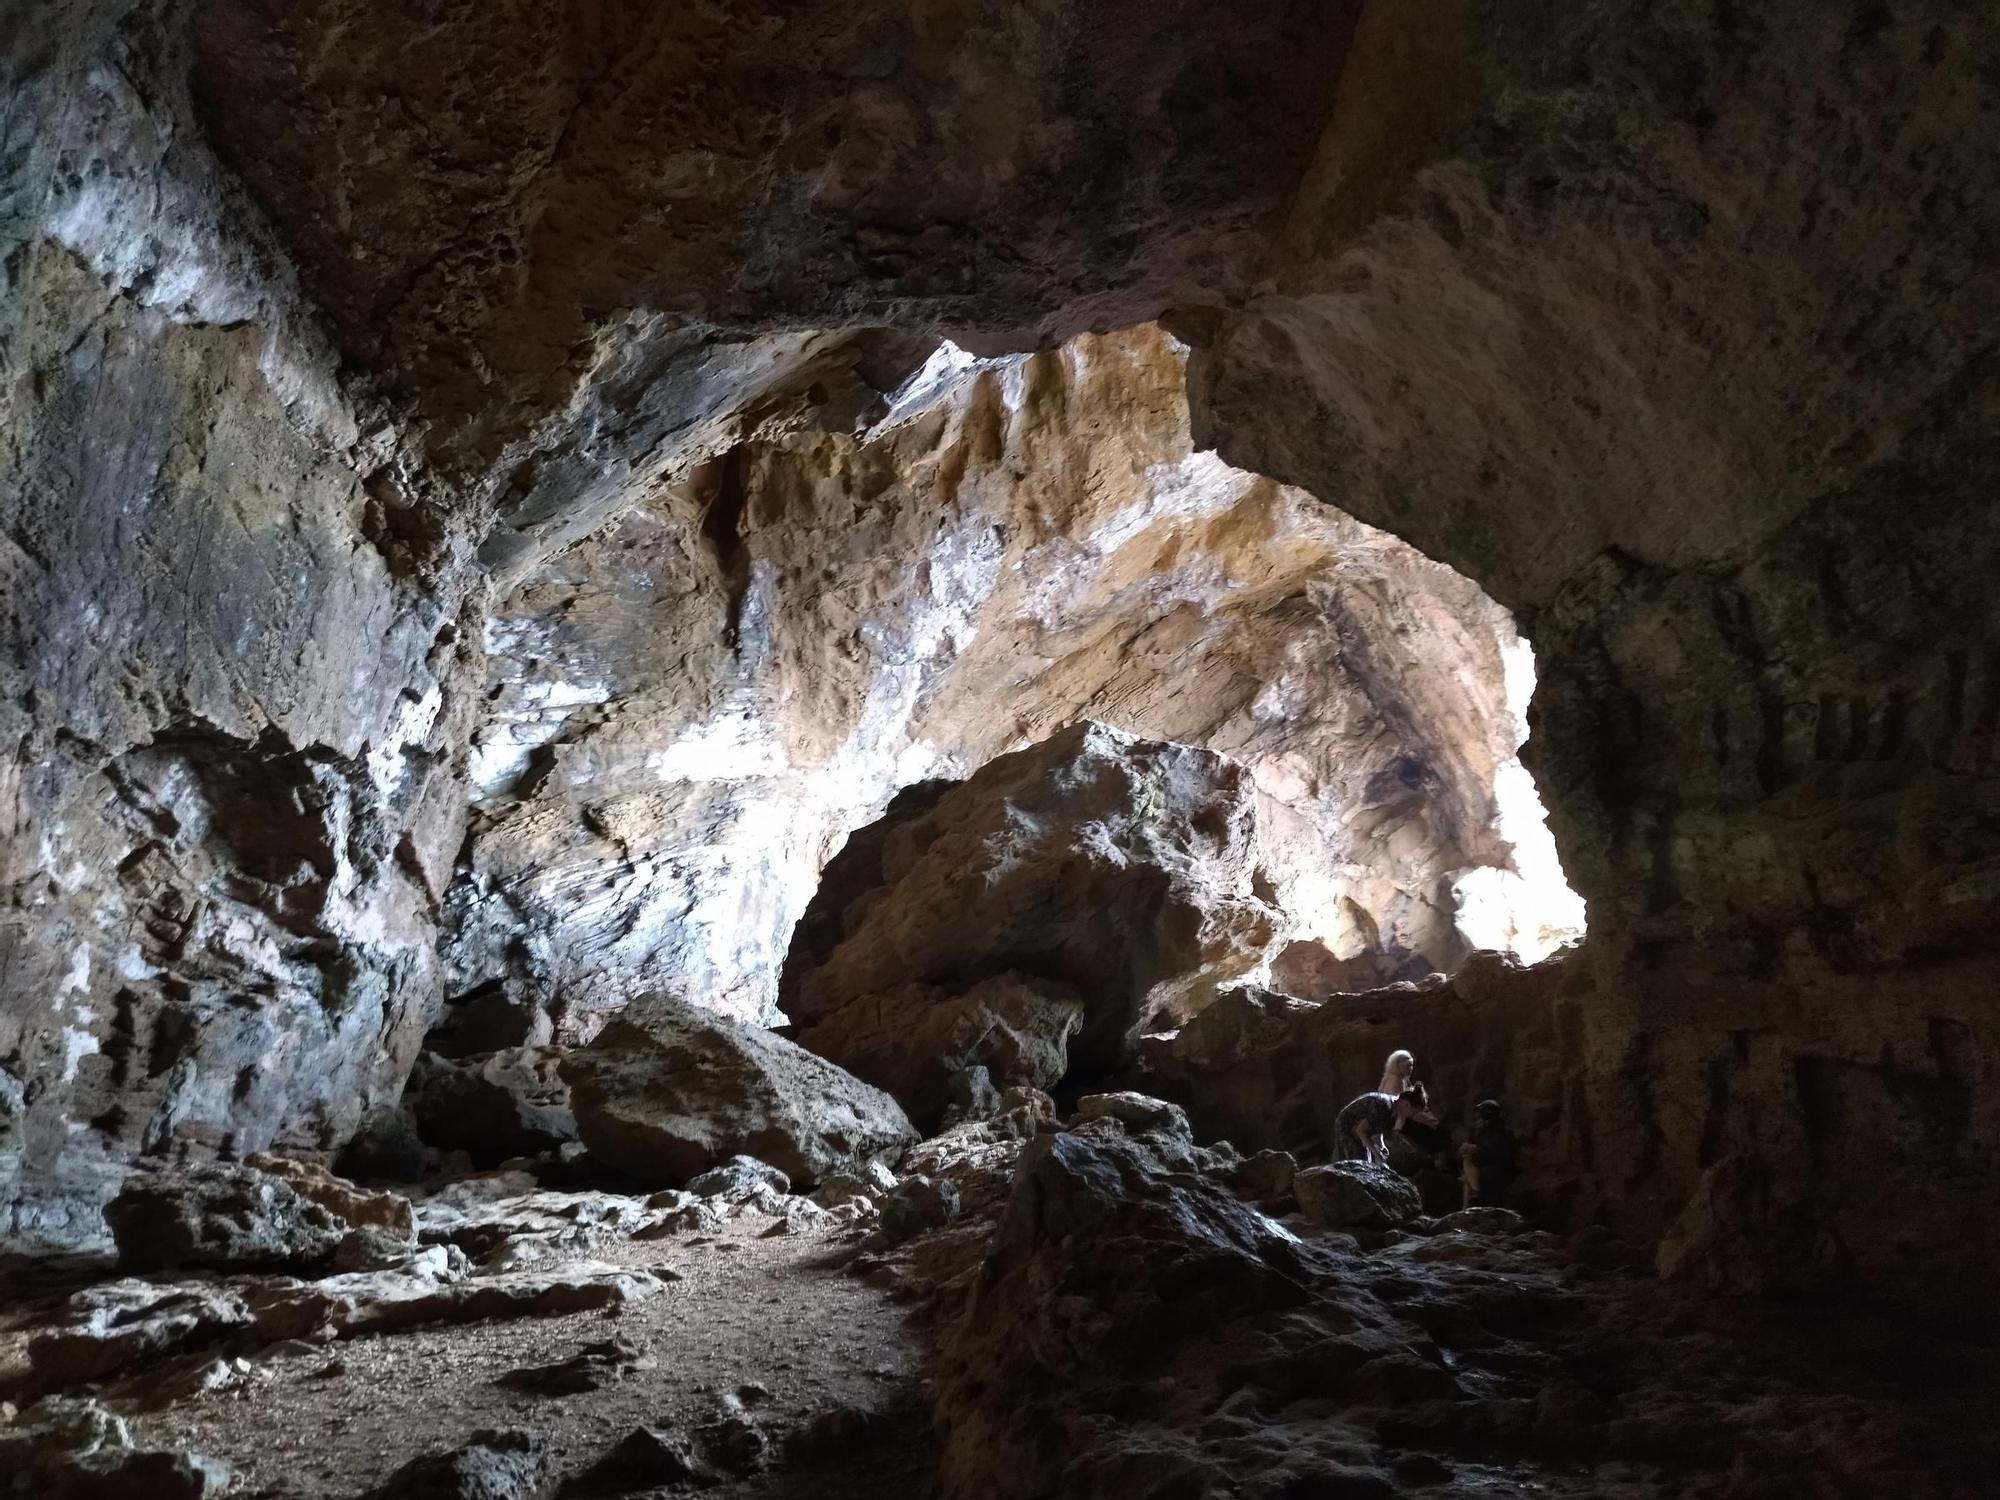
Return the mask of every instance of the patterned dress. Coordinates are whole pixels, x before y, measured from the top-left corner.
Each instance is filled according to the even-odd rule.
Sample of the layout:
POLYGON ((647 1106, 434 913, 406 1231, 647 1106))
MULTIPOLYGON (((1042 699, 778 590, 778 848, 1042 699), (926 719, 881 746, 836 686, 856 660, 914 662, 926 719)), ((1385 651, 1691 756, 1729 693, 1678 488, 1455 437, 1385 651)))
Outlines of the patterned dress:
POLYGON ((1335 1123, 1335 1153, 1338 1160, 1364 1160, 1367 1153, 1354 1133, 1357 1125, 1365 1122, 1374 1136, 1384 1138, 1393 1130, 1397 1097, 1386 1093, 1370 1092, 1357 1097, 1340 1111, 1335 1123))

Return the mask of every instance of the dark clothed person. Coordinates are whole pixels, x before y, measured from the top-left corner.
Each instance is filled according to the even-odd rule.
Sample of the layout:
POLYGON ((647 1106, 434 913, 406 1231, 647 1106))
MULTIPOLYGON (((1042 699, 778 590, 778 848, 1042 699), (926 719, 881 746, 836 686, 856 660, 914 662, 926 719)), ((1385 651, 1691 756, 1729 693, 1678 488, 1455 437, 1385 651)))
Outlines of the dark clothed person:
POLYGON ((1480 1104, 1467 1141, 1460 1149, 1468 1206, 1492 1207, 1503 1206, 1508 1189, 1517 1175, 1519 1147, 1517 1138, 1504 1122, 1498 1102, 1487 1100, 1480 1104))

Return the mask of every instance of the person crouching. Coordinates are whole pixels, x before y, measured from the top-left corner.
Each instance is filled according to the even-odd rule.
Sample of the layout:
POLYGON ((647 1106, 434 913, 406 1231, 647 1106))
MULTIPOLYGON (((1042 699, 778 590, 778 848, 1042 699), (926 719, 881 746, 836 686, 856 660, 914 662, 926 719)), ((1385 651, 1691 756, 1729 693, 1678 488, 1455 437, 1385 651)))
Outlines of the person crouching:
POLYGON ((1364 1160, 1383 1167, 1388 1167, 1388 1136, 1403 1122, 1412 1121, 1435 1128, 1439 1121, 1429 1109, 1424 1086, 1413 1082, 1398 1094, 1371 1091, 1356 1098, 1340 1110, 1335 1123, 1335 1152, 1337 1160, 1364 1160))

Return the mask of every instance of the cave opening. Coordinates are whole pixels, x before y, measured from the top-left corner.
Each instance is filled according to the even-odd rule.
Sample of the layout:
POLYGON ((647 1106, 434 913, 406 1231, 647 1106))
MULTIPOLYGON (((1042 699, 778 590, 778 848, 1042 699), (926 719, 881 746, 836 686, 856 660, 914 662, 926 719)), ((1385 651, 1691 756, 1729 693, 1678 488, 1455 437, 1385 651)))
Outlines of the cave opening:
MULTIPOLYGON (((817 900, 852 906, 855 892, 815 895, 843 845, 888 810, 1085 723, 1217 754, 1242 781, 1207 817, 1245 830, 1202 867, 1216 902, 1253 901, 1263 917, 1177 979, 1179 1018, 1229 983, 1258 983, 1310 999, 1448 972, 1480 948, 1535 962, 1583 934, 1582 905, 1566 885, 1521 746, 1534 659, 1507 612, 1462 576, 1314 498, 1230 467, 1190 444, 1184 345, 1147 326, 1037 354, 978 359, 946 341, 845 434, 811 431, 746 445, 521 574, 486 626, 490 685, 474 740, 476 807, 445 926, 455 1005, 437 1042, 452 1051, 455 1024, 490 1040, 497 984, 537 1038, 584 1042, 624 997, 664 987, 765 1025, 795 1021, 779 979, 817 900), (711 544, 719 506, 730 513, 728 556, 711 544)), ((894 981, 962 985, 1009 970, 1100 986, 1130 982, 1065 964, 1062 942, 1018 935, 1019 951, 974 960, 954 941, 894 981)), ((1187 820, 1171 834, 1190 850, 1216 838, 1187 820)))

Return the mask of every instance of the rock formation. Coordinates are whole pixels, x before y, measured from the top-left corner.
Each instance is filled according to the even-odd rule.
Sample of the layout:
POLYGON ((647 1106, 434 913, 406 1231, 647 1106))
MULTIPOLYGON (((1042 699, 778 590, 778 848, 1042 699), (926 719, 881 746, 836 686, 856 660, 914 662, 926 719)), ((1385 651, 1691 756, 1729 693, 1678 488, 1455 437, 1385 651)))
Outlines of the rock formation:
POLYGON ((895 1096, 919 1127, 935 1128, 953 1105, 971 1102, 954 1098, 954 1089, 972 1069, 982 1070, 987 1088, 1053 1088, 1069 1069, 1069 1043, 1083 1024, 1088 1010, 1075 989, 1059 981, 1032 979, 1011 971, 975 981, 960 990, 917 983, 871 993, 839 1007, 798 1034, 800 1044, 895 1096))
POLYGON ((658 994, 632 1003, 593 1040, 563 1062, 580 1138, 598 1160, 643 1181, 677 1186, 738 1155, 754 1156, 805 1187, 836 1171, 854 1170, 897 1152, 916 1135, 895 1100, 779 1036, 658 994))
POLYGON ((448 978, 470 1012, 499 998, 554 1010, 563 1037, 579 1040, 627 995, 668 982, 747 1019, 776 1019, 784 948, 828 860, 891 803, 1086 720, 1218 751, 1248 768, 1266 834, 1265 873, 1295 935, 1331 944, 1359 988, 1451 965, 1468 950, 1456 888, 1472 875, 1516 884, 1512 843, 1526 842, 1500 801, 1527 696, 1511 622, 1470 584, 1389 538, 1190 448, 1182 346, 1155 327, 984 362, 945 350, 859 435, 807 432, 745 446, 522 577, 487 625, 490 685, 471 760, 476 805, 461 874, 446 898, 448 978))
POLYGON ((781 1002, 814 1039, 877 1026, 873 1018, 894 1003, 912 1005, 903 1026, 918 1033, 932 1024, 924 1011, 937 986, 961 993, 978 982, 1016 973, 1065 986, 1082 1000, 1081 1025, 1069 1049, 1100 1070, 1123 1060, 1147 1025, 1196 1013, 1222 985, 1260 967, 1281 919, 1261 897, 1260 844, 1248 776, 1211 753, 1142 741, 1087 723, 989 765, 920 808, 890 813, 890 825, 862 836, 869 858, 832 863, 788 957, 781 1002), (843 1011, 862 1006, 867 1019, 844 1023, 843 1011))

